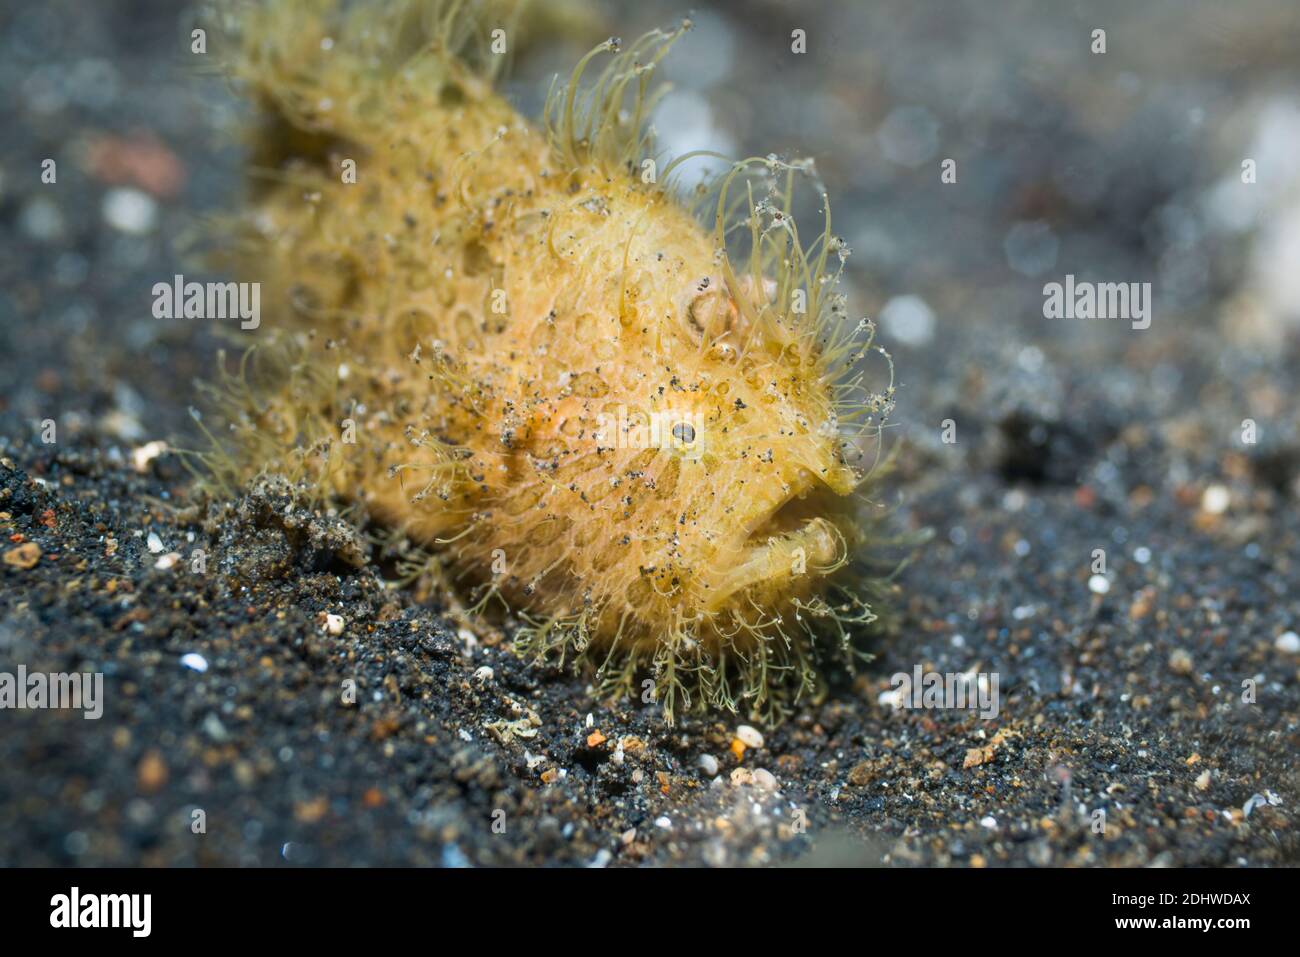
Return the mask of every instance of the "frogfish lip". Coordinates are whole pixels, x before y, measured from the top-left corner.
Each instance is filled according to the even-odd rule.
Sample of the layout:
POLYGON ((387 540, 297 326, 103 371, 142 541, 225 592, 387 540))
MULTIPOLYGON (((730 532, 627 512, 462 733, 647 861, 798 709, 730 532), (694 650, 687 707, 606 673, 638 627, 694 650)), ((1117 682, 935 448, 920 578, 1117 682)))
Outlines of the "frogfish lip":
MULTIPOLYGON (((710 582, 704 610, 715 611, 742 590, 757 587, 771 589, 773 593, 803 591, 837 564, 842 555, 844 537, 835 522, 824 514, 822 495, 816 493, 803 498, 804 488, 796 491, 765 512, 750 526, 751 530, 727 551, 729 560, 710 582)), ((830 489, 824 489, 825 494, 836 497, 830 489)))
POLYGON ((835 564, 842 539, 832 522, 821 516, 807 520, 801 527, 768 538, 765 542, 748 544, 742 550, 739 563, 732 566, 719 577, 711 590, 711 608, 715 608, 743 589, 766 583, 778 588, 787 581, 819 577, 824 569, 835 564))

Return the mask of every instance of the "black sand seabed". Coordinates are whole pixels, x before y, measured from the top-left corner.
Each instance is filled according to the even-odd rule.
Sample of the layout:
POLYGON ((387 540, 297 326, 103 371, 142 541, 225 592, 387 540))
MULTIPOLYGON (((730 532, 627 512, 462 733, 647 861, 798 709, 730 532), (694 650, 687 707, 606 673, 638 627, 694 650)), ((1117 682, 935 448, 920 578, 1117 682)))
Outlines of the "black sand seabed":
MULTIPOLYGON (((285 486, 266 481, 236 501, 199 508, 188 501, 189 474, 167 453, 136 468, 131 453, 154 437, 186 440, 192 377, 212 369, 210 332, 148 317, 146 290, 173 271, 173 241, 191 222, 184 208, 236 194, 237 154, 192 111, 164 56, 176 20, 149 3, 62 20, 55 13, 6 14, 4 71, 23 96, 3 107, 5 127, 24 132, 4 145, 0 432, 0 671, 103 671, 106 703, 100 721, 73 711, 0 711, 0 862, 7 864, 481 864, 1260 865, 1295 864, 1300 660, 1288 635, 1300 629, 1296 410, 1300 341, 1293 329, 1268 348, 1225 340, 1222 288, 1158 314, 1151 329, 1051 324, 1039 315, 1041 280, 913 275, 940 317, 934 338, 894 352, 901 373, 898 464, 884 495, 898 530, 933 529, 936 536, 898 577, 894 627, 869 641, 878 658, 736 758, 734 716, 664 725, 653 703, 595 701, 585 679, 520 662, 488 627, 465 632, 414 591, 385 587, 382 558, 341 517, 310 513, 285 486), (140 122, 160 131, 184 158, 190 183, 142 239, 98 216, 105 185, 77 169, 77 137, 140 122), (893 709, 882 697, 893 673, 925 670, 998 674, 1000 714, 893 709), (80 81, 30 74, 82 56, 97 65, 80 81), (62 158, 57 193, 29 174, 47 154, 62 158), (1241 420, 1257 419, 1260 442, 1241 443, 1241 420), (58 422, 57 443, 41 442, 41 419, 58 422), (1090 569, 1097 548, 1106 549, 1104 584, 1090 569), (938 423, 956 421, 957 443, 944 444, 938 423), (155 23, 126 39, 115 23, 155 23), (109 70, 115 93, 93 71, 109 70)), ((867 217, 872 198, 850 191, 843 218, 867 217)), ((865 290, 880 281, 870 265, 851 278, 865 290)))

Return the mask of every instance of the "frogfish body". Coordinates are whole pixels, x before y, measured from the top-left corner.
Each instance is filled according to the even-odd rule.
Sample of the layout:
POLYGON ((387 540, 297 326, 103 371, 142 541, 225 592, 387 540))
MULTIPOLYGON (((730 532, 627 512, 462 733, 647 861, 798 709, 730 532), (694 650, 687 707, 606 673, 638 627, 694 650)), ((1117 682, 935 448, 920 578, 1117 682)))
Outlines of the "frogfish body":
POLYGON ((549 102, 545 124, 528 123, 492 88, 491 18, 417 4, 288 3, 260 7, 238 26, 240 52, 233 68, 261 109, 248 206, 234 219, 241 278, 262 282, 264 340, 246 374, 223 391, 233 439, 228 462, 242 479, 263 469, 290 473, 428 550, 454 592, 498 597, 525 618, 515 640, 526 653, 590 662, 611 692, 649 671, 665 711, 712 705, 776 716, 817 685, 825 647, 846 648, 853 629, 874 617, 835 575, 863 543, 861 437, 878 431, 893 391, 866 392, 854 367, 876 345, 845 325, 834 283, 846 251, 827 228, 802 247, 788 206, 794 168, 772 158, 739 164, 708 193, 706 222, 679 197, 641 128, 651 70, 676 34, 651 34, 624 51, 612 40, 593 51, 549 102), (603 63, 594 85, 581 81, 603 63))

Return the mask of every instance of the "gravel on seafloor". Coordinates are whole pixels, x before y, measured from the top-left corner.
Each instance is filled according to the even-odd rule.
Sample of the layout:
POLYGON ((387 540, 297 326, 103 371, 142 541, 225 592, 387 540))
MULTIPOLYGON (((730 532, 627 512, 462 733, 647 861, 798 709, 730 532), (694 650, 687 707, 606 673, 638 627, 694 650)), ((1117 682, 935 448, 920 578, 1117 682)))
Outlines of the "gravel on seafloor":
MULTIPOLYGON (((104 672, 105 714, 96 722, 69 711, 9 712, 0 752, 0 860, 36 863, 565 863, 1152 864, 1262 864, 1295 861, 1295 737, 1298 659, 1283 640, 1290 613, 1276 602, 1298 586, 1293 512, 1256 523, 1247 513, 1201 528, 1196 494, 1091 496, 1071 487, 1008 491, 997 477, 939 471, 920 483, 905 516, 943 532, 898 582, 898 624, 871 643, 877 659, 774 731, 723 717, 664 725, 652 703, 595 701, 584 680, 519 661, 490 629, 457 630, 408 589, 387 588, 367 543, 345 519, 307 509, 285 482, 264 481, 233 503, 200 508, 182 499, 188 479, 171 454, 158 457, 142 475, 101 453, 7 448, 0 470, 0 534, 41 551, 29 568, 6 562, 0 610, 0 663, 47 671, 104 672), (1000 714, 895 709, 885 692, 917 663, 939 672, 999 674, 1000 714), (1100 529, 1128 533, 1112 550, 1113 589, 1100 599, 1087 589, 1088 557, 1100 529), (155 536, 181 560, 160 570, 148 543, 155 536), (1256 686, 1254 703, 1243 703, 1243 680, 1256 686), (1134 561, 1138 541, 1153 557, 1134 561)), ((1144 441, 1128 451, 1152 466, 1157 456, 1144 441)), ((926 465, 914 450, 902 470, 926 465)))

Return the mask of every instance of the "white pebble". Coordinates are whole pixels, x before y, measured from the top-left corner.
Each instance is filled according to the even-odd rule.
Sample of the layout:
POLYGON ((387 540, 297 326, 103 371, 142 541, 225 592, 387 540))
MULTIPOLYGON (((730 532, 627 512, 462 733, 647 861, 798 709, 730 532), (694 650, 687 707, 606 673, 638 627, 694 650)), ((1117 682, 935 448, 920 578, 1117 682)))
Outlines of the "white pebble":
POLYGON ((154 532, 150 532, 147 537, 147 547, 150 553, 157 554, 163 551, 163 544, 159 536, 154 532))
POLYGON ((917 347, 926 345, 933 339, 935 323, 934 313, 924 300, 914 295, 902 295, 889 300, 881 311, 880 321, 888 337, 908 346, 917 347))
POLYGON ((325 619, 325 630, 330 634, 336 636, 341 635, 344 629, 345 623, 343 617, 332 613, 327 613, 325 619))
POLYGON ((147 471, 150 462, 167 450, 167 443, 157 440, 147 443, 132 450, 131 455, 133 467, 137 472, 143 473, 147 471))
POLYGON ((735 735, 743 744, 750 748, 762 748, 764 744, 764 739, 762 734, 756 729, 748 725, 741 725, 736 728, 735 735))
POLYGON ((118 231, 131 235, 146 235, 155 229, 157 218, 157 205, 153 199, 141 190, 130 188, 115 188, 106 193, 102 203, 101 212, 108 224, 118 231))
POLYGON ((1288 631, 1277 637, 1275 644, 1276 648, 1284 652, 1293 654, 1300 653, 1300 635, 1293 631, 1288 631))
POLYGON ((182 556, 177 552, 171 552, 159 557, 155 563, 155 568, 164 570, 169 569, 176 565, 182 556))
POLYGON ((182 666, 200 673, 206 672, 209 664, 201 654, 191 652, 186 654, 181 657, 180 662, 182 666))
POLYGON ((719 768, 719 762, 715 757, 709 754, 701 754, 698 759, 699 766, 705 775, 711 778, 718 774, 719 768))
POLYGON ((1231 502, 1231 494, 1228 488, 1222 485, 1216 484, 1207 487, 1203 493, 1201 505, 1203 511, 1213 515, 1223 514, 1228 508, 1231 502))
POLYGON ((997 819, 990 815, 982 818, 980 821, 981 826, 990 829, 997 828, 997 819))
POLYGON ((1255 793, 1243 806, 1243 811, 1246 817, 1249 817, 1255 808, 1266 806, 1278 806, 1282 803, 1280 797, 1270 790, 1266 789, 1263 794, 1255 793))
POLYGON ((671 819, 666 816, 661 816, 654 821, 655 825, 662 829, 669 829, 672 825, 671 819))
POLYGON ((878 705, 883 708, 887 707, 892 710, 896 711, 902 708, 909 688, 900 687, 881 692, 878 696, 878 705))
POLYGON ((776 790, 778 787, 778 783, 775 777, 770 772, 763 768, 758 768, 753 771, 753 782, 755 786, 765 790, 776 790))
POLYGON ((1090 577, 1088 581, 1089 590, 1095 594, 1100 595, 1106 595, 1110 589, 1110 582, 1105 576, 1098 574, 1090 577))
POLYGON ((458 630, 457 636, 464 646, 463 653, 468 656, 472 655, 474 650, 478 645, 478 640, 474 633, 463 628, 458 630))

